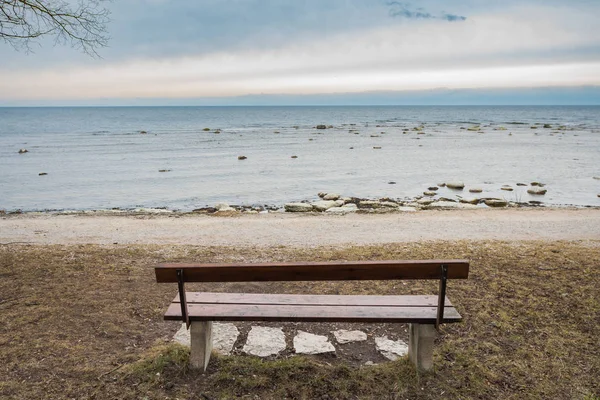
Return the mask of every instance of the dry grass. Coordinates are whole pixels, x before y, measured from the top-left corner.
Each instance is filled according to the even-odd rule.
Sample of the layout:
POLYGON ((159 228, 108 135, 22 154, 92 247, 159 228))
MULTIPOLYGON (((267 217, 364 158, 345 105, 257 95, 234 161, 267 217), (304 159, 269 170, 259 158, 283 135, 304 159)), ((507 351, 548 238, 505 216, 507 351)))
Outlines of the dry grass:
MULTIPOLYGON (((475 242, 463 241, 340 248, 300 249, 288 248, 214 248, 183 246, 0 246, 0 397, 20 399, 121 398, 139 399, 192 398, 208 399, 241 397, 267 399, 293 398, 302 399, 389 398, 576 399, 597 400, 600 393, 600 242, 537 242, 475 242), (468 258, 472 266, 469 281, 450 281, 449 296, 466 320, 462 323, 444 326, 435 350, 435 372, 419 376, 405 359, 372 367, 358 367, 344 361, 314 357, 295 357, 265 361, 246 356, 215 357, 206 376, 187 370, 187 349, 165 342, 173 332, 175 324, 162 322, 162 314, 177 289, 172 285, 156 285, 152 267, 160 261, 191 261, 357 260, 394 258, 409 259, 446 258, 468 258)), ((327 293, 435 293, 435 283, 417 281, 404 285, 392 282, 244 284, 200 286, 212 290, 276 291, 327 293)))

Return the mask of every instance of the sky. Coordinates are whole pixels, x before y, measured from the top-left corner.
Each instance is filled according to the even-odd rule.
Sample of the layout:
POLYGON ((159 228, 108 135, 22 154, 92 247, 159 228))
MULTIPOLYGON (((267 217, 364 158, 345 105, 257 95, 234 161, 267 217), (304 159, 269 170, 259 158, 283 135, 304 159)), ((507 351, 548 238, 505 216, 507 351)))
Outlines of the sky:
POLYGON ((468 104, 600 104, 600 0, 431 0, 411 1, 365 0, 123 0, 105 3, 112 13, 107 29, 111 37, 108 47, 99 49, 100 58, 92 58, 68 46, 56 46, 51 38, 42 39, 32 46, 32 52, 19 51, 0 41, 0 106, 39 105, 234 105, 253 104, 468 104))

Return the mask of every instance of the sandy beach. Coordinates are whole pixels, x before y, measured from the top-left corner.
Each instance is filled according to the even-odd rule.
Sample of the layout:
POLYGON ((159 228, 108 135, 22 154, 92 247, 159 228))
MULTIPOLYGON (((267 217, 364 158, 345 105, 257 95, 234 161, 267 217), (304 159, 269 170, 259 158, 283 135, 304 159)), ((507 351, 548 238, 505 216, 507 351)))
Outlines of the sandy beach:
POLYGON ((340 216, 287 214, 279 213, 260 215, 242 215, 230 217, 219 217, 193 214, 143 215, 105 215, 83 214, 68 215, 38 214, 7 215, 0 218, 0 243, 21 242, 36 244, 174 244, 208 246, 284 246, 301 247, 386 244, 397 242, 413 242, 443 240, 495 240, 510 241, 533 240, 600 240, 600 209, 540 209, 493 209, 446 211, 427 211, 374 215, 363 214, 340 216))

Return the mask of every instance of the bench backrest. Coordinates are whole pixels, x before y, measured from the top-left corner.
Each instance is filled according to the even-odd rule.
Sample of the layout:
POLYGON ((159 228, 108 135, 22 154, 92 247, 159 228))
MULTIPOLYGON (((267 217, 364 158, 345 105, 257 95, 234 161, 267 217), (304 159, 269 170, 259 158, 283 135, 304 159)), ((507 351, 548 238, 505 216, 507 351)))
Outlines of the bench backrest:
POLYGON ((469 262, 465 260, 433 260, 411 261, 389 260, 385 261, 318 262, 280 263, 263 263, 245 264, 241 263, 221 264, 194 264, 172 263, 160 264, 155 269, 157 283, 172 283, 179 282, 178 271, 181 271, 183 282, 236 282, 259 281, 324 281, 347 280, 390 280, 413 279, 442 279, 442 265, 447 268, 447 279, 468 279, 469 262))

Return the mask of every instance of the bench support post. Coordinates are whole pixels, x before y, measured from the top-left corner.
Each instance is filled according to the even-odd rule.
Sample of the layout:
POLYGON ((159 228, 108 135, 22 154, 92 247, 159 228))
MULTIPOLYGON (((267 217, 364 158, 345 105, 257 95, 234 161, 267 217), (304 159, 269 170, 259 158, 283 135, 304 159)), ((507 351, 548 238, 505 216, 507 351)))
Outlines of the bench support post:
POLYGON ((192 321, 190 331, 191 344, 190 365, 193 368, 200 369, 205 372, 210 359, 212 348, 212 321, 192 321))
POLYGON ((411 323, 409 326, 409 358, 418 370, 422 372, 430 370, 433 366, 433 350, 434 342, 437 332, 434 325, 430 324, 425 324, 411 323))

